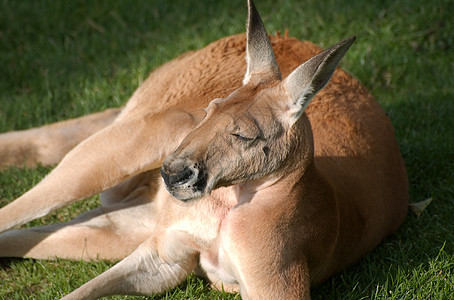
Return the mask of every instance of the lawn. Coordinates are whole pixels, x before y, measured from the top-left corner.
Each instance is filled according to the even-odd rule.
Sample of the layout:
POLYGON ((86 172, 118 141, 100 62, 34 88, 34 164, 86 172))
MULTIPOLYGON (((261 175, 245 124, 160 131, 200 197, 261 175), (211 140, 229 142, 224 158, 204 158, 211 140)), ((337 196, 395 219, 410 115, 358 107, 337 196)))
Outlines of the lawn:
MULTIPOLYGON (((419 217, 410 213, 402 228, 359 262, 336 275, 312 291, 312 299, 453 299, 454 289, 454 34, 452 14, 454 2, 450 0, 352 1, 329 0, 285 1, 255 1, 269 33, 289 29, 291 36, 312 41, 326 47, 350 35, 358 35, 357 40, 342 62, 342 66, 365 84, 385 110, 393 122, 409 176, 411 202, 417 202, 430 198, 434 200, 419 217)), ((243 32, 246 16, 246 2, 241 0, 111 1, 25 1, 1 0, 0 5, 0 132, 23 129, 123 105, 131 94, 152 69, 186 51, 198 49, 224 36, 243 32)), ((89 263, 64 261, 41 261, 25 259, 0 259, 0 299, 54 299, 66 294, 111 266, 114 262, 89 263)), ((38 182, 51 169, 40 167, 33 170, 7 169, 0 172, 0 206, 5 205, 38 182)), ((149 299, 240 299, 239 295, 232 295, 211 291, 205 282, 192 275, 185 283, 175 290, 149 299)), ((27 225, 34 226, 67 220, 97 204, 96 196, 27 225)))

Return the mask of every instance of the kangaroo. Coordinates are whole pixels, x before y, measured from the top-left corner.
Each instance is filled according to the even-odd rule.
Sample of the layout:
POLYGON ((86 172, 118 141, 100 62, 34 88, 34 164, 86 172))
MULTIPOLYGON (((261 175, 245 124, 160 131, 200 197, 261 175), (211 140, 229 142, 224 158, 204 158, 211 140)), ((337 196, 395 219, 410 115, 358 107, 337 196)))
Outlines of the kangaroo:
POLYGON ((199 270, 215 287, 240 292, 243 299, 310 299, 310 287, 320 283, 336 272, 359 259, 397 229, 405 219, 408 203, 408 186, 406 172, 391 123, 369 92, 355 79, 337 66, 356 38, 351 37, 324 51, 314 44, 283 36, 268 36, 253 2, 249 0, 246 36, 236 35, 224 38, 198 51, 186 54, 156 69, 132 96, 125 107, 33 129, 0 134, 0 161, 2 165, 59 164, 39 184, 0 210, 0 256, 45 259, 122 259, 118 264, 67 295, 64 299, 93 299, 116 294, 151 295, 176 287, 192 272, 199 270), (61 207, 100 192, 101 207, 82 214, 68 223, 28 229, 12 229, 61 207))

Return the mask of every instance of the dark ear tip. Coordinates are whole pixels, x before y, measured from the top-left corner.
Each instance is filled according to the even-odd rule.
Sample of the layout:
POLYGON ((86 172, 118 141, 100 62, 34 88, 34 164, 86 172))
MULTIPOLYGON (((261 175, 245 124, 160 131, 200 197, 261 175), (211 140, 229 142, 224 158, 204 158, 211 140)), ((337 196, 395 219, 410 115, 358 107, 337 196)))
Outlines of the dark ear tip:
POLYGON ((345 53, 350 47, 356 39, 356 36, 352 36, 343 40, 326 51, 327 51, 327 53, 339 52, 343 52, 345 55, 345 53))
POLYGON ((344 40, 341 42, 340 43, 340 44, 344 44, 348 45, 349 48, 353 43, 356 39, 358 37, 354 35, 354 36, 349 37, 344 40))

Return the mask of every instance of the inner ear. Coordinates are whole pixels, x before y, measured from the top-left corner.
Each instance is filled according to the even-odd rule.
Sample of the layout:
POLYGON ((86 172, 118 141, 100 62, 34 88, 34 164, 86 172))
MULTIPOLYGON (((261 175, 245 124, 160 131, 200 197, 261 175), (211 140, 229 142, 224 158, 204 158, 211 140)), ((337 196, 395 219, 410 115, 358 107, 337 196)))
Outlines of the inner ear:
POLYGON ((292 72, 282 83, 290 97, 288 106, 289 108, 288 114, 293 124, 302 114, 312 98, 327 84, 340 61, 352 44, 356 37, 353 36, 324 51, 316 56, 307 61, 292 72))
POLYGON ((252 81, 260 82, 264 82, 272 80, 281 80, 281 75, 273 50, 263 23, 257 10, 252 0, 248 0, 248 13, 247 36, 246 54, 247 70, 243 82, 244 85, 252 81))

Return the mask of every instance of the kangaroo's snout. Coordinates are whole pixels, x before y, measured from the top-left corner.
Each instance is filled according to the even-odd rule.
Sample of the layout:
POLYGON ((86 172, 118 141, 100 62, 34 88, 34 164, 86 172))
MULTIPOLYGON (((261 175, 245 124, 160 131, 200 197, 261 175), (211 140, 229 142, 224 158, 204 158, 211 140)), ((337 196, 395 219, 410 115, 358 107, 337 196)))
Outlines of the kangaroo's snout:
POLYGON ((183 185, 189 182, 195 177, 195 173, 191 168, 187 167, 180 172, 174 175, 170 175, 163 170, 163 167, 161 170, 161 175, 164 181, 167 186, 178 186, 183 185))
POLYGON ((200 164, 192 164, 185 161, 175 161, 171 162, 169 161, 164 163, 161 169, 161 174, 167 190, 172 196, 182 201, 187 201, 201 197, 205 191, 207 183, 207 178, 206 173, 200 164))

